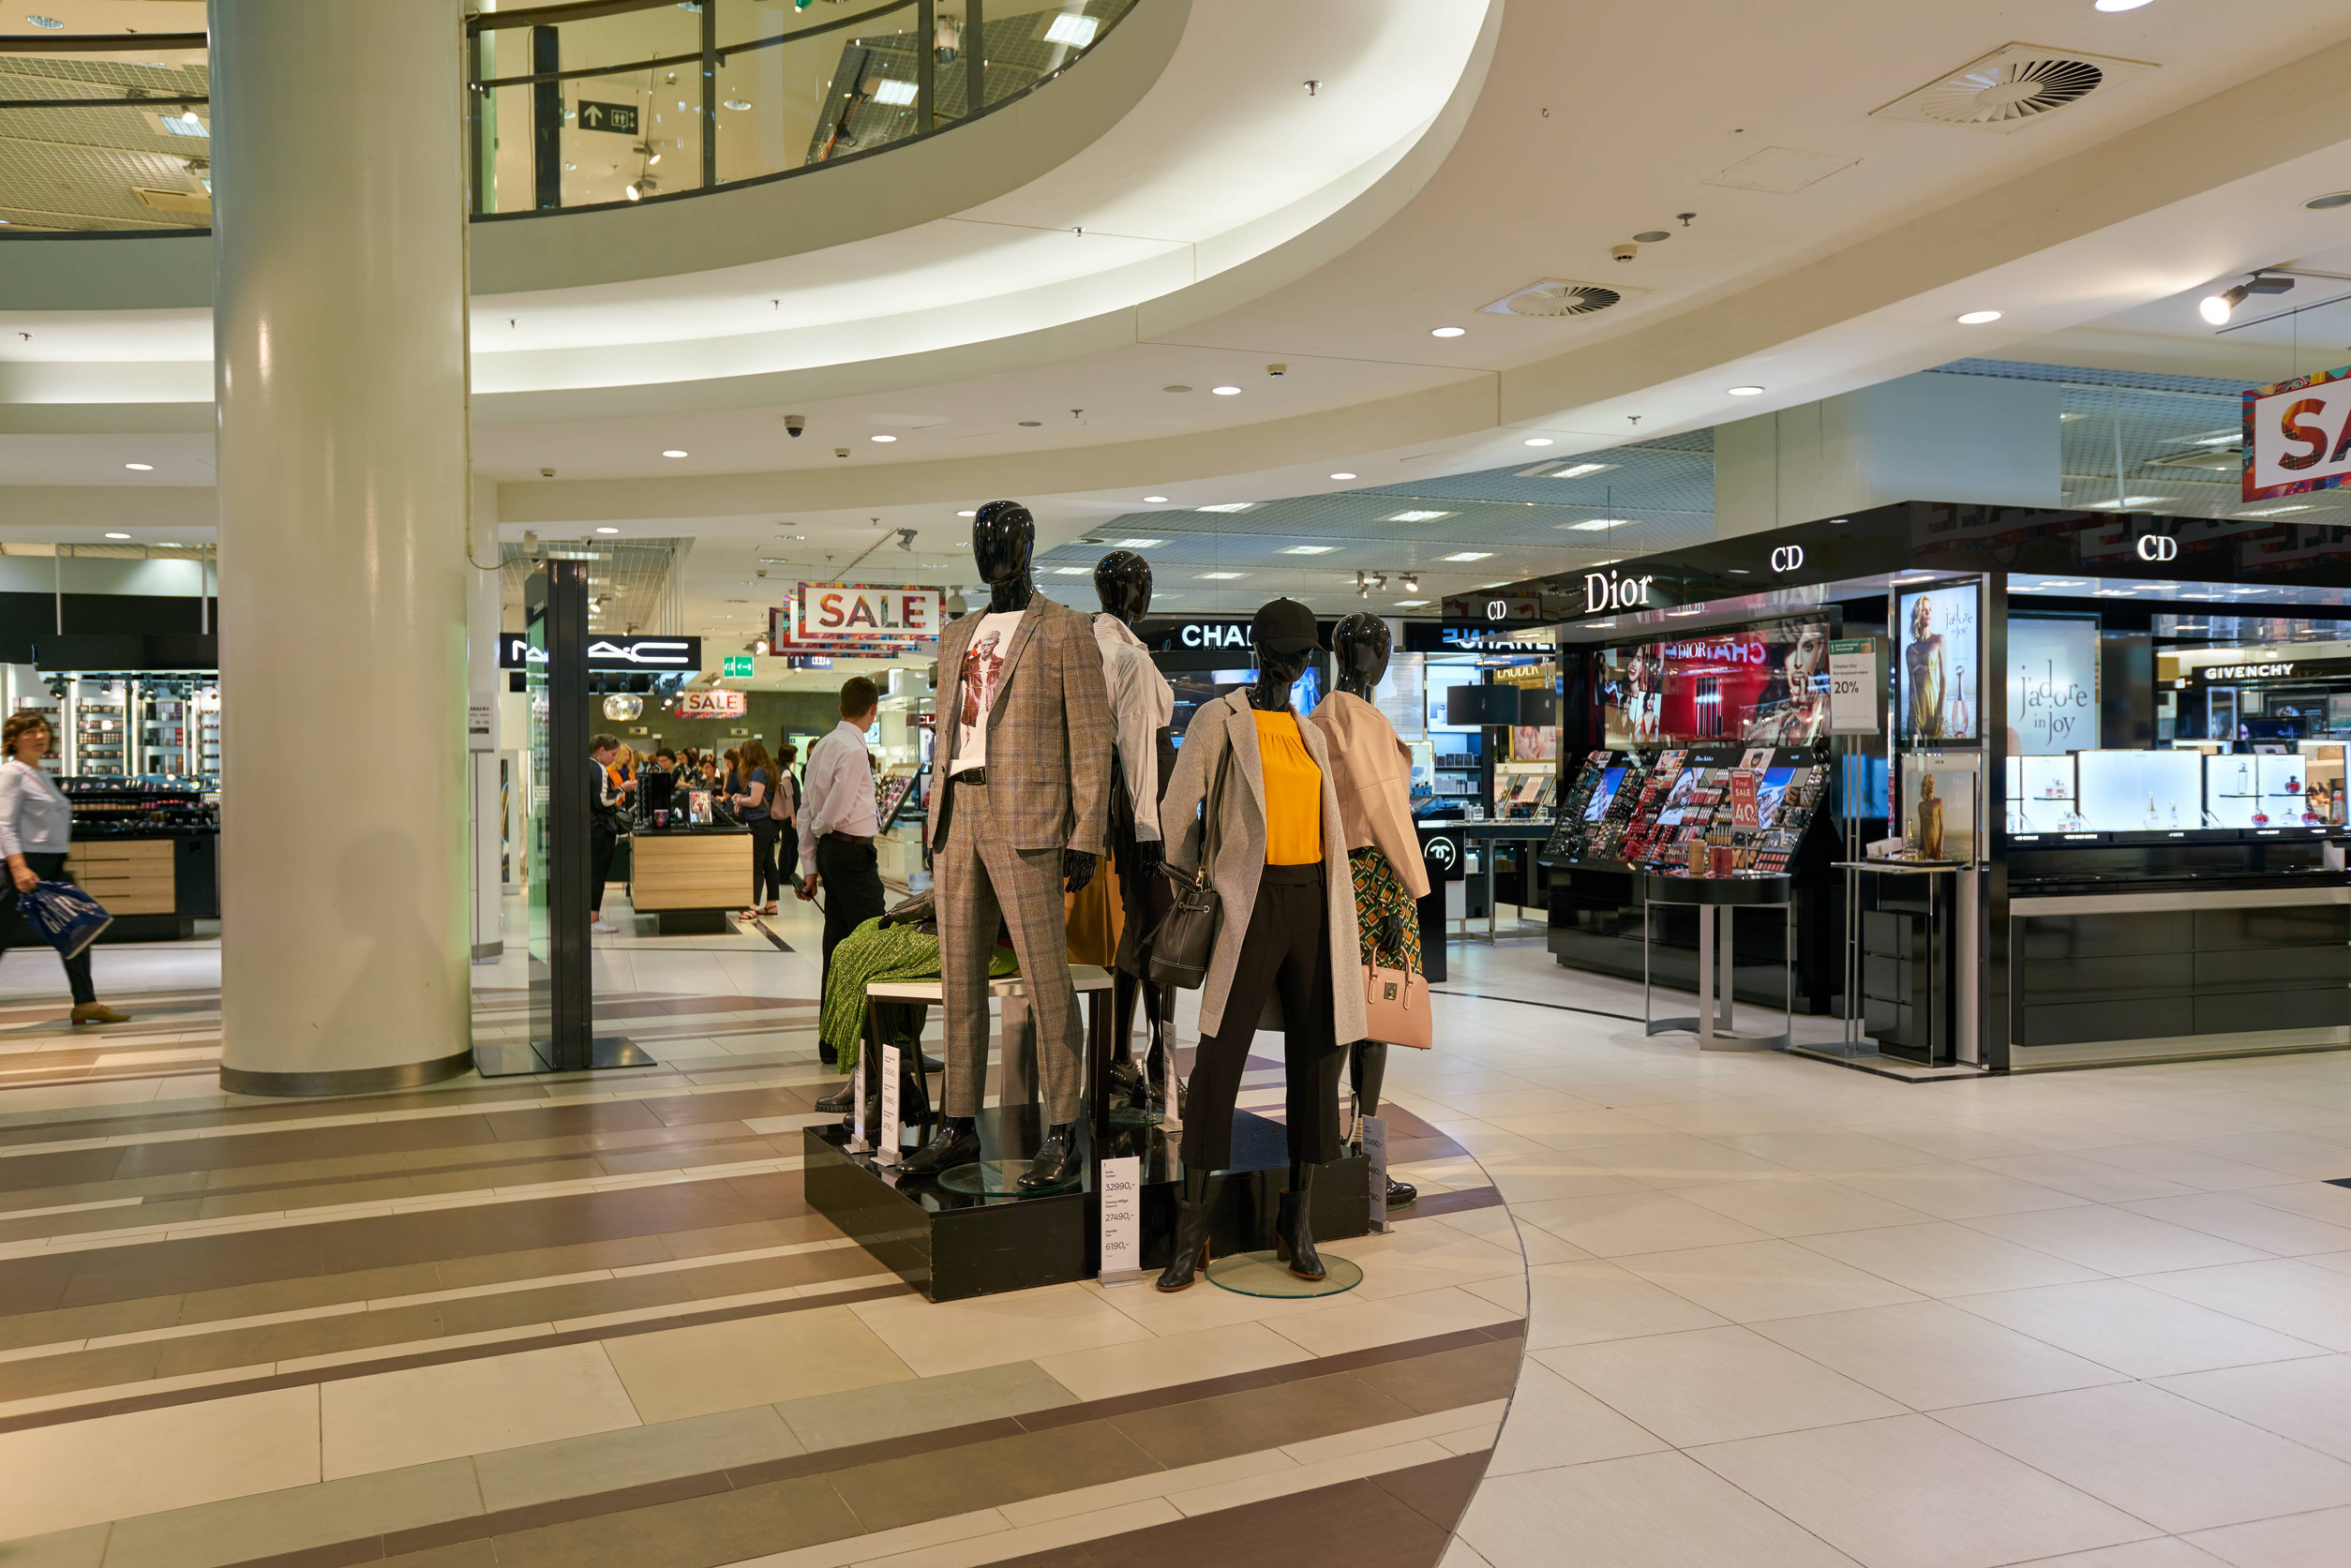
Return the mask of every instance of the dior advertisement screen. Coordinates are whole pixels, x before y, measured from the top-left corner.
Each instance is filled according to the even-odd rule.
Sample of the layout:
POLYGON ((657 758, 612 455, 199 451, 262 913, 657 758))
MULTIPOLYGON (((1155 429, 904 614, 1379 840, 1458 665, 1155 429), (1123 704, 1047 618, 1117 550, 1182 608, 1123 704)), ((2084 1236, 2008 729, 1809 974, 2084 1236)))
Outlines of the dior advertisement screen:
POLYGON ((1924 745, 1981 739, 1976 695, 1981 670, 1979 655, 1980 588, 1970 583, 1899 595, 1897 679, 1900 686, 1898 711, 1901 737, 1906 745, 1924 745))
POLYGON ((1827 648, 1833 630, 1827 621, 1806 618, 1605 650, 1597 677, 1607 747, 1664 746, 1730 740, 1782 746, 1805 746, 1825 734, 1828 717, 1827 648))

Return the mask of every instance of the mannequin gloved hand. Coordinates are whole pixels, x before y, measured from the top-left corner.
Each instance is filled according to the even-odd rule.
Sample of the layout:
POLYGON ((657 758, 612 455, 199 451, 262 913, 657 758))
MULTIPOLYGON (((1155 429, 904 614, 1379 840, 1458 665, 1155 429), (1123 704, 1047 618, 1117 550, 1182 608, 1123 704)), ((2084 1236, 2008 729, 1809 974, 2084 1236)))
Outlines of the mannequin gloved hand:
POLYGON ((1138 873, 1146 877, 1157 872, 1164 860, 1164 841, 1136 839, 1134 845, 1134 858, 1138 873))
POLYGON ((1403 948, 1403 921, 1400 914, 1391 912, 1382 917, 1377 940, 1379 948, 1384 952, 1400 955, 1403 948))
POLYGON ((1065 891, 1074 893, 1082 890, 1090 884, 1095 874, 1097 857, 1089 853, 1067 848, 1064 855, 1065 891))

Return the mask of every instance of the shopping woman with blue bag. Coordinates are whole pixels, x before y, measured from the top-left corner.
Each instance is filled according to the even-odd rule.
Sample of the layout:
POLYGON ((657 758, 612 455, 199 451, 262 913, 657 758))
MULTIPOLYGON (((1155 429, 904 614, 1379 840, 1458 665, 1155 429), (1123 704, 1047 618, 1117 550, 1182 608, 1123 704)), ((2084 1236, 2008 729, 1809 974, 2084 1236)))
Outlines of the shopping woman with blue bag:
MULTIPOLYGON (((0 891, 0 954, 4 952, 21 905, 45 885, 67 882, 64 868, 69 847, 71 809, 39 763, 51 745, 51 727, 37 713, 19 712, 0 725, 0 751, 7 754, 0 766, 0 854, 5 854, 9 873, 8 886, 0 891)), ((77 1025, 126 1022, 129 1016, 97 1001, 88 951, 89 933, 69 936, 60 949, 74 1003, 70 1020, 77 1025)))

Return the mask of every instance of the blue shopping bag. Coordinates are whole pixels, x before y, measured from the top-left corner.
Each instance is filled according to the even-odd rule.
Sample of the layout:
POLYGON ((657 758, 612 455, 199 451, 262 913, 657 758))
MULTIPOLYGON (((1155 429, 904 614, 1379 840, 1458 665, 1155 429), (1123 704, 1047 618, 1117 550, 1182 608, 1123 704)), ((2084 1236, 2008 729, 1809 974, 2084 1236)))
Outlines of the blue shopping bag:
POLYGON ((20 898, 26 916, 42 935, 68 960, 79 955, 112 923, 113 917, 82 889, 70 883, 42 881, 20 898))

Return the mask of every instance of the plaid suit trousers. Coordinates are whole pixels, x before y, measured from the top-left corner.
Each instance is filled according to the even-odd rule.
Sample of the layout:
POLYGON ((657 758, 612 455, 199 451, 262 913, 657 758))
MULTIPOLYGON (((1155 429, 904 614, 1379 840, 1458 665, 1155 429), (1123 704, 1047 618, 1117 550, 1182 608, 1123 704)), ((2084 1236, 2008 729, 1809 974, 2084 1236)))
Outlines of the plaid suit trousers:
POLYGON ((1084 1081, 1084 1033, 1068 962, 1062 849, 1015 849, 996 820, 993 785, 951 784, 944 850, 934 859, 947 1050, 945 1115, 972 1116, 981 1109, 986 1074, 989 1032, 988 963, 1001 916, 1010 933, 1029 993, 1047 1124, 1074 1122, 1078 1118, 1084 1081))

